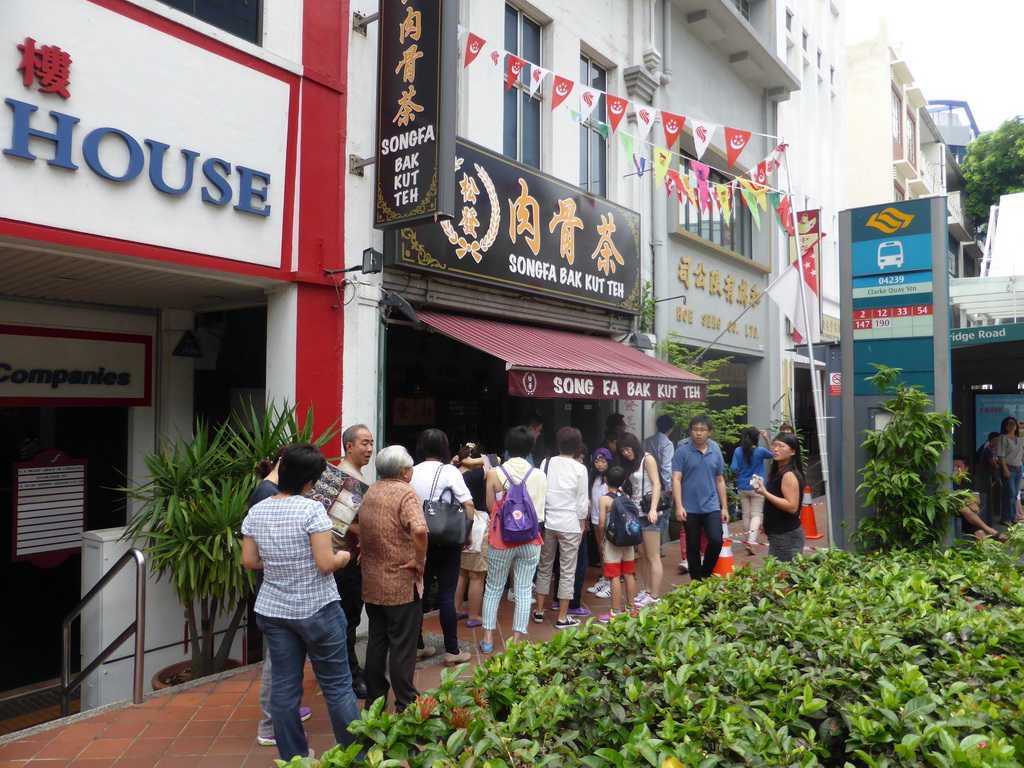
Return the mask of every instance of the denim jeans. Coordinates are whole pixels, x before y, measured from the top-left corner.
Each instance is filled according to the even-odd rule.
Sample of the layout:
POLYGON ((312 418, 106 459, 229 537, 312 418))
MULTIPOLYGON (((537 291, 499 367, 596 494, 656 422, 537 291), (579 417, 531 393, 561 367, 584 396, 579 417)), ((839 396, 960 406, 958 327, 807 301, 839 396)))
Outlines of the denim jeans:
POLYGON ((1011 467, 1009 467, 1010 473, 1010 477, 1001 476, 1002 490, 1003 499, 1002 504, 1001 521, 1005 523, 1011 523, 1016 520, 1017 510, 1017 503, 1024 466, 1011 467))
POLYGON ((303 691, 303 673, 307 654, 322 691, 337 743, 348 746, 355 740, 348 730, 348 725, 359 717, 357 701, 353 691, 347 653, 346 622, 340 602, 334 600, 306 619, 287 619, 256 615, 257 622, 266 639, 273 665, 273 682, 270 707, 279 754, 282 760, 288 761, 297 756, 305 757, 309 750, 299 713, 303 691))
POLYGON ((783 562, 788 562, 792 560, 798 555, 802 554, 805 543, 805 531, 801 526, 793 530, 783 533, 767 534, 769 549, 769 555, 783 562))
POLYGON ((710 577, 721 553, 723 538, 721 515, 717 512, 707 513, 696 513, 688 512, 683 524, 686 537, 686 552, 691 580, 700 580, 710 577), (707 544, 702 562, 700 552, 702 530, 706 536, 707 544))
MULTIPOLYGON (((440 624, 444 638, 445 652, 455 655, 459 654, 457 613, 454 601, 454 595, 460 571, 462 547, 458 545, 436 545, 428 545, 424 576, 424 588, 429 594, 429 583, 436 578, 437 585, 437 600, 440 624)), ((419 642, 419 648, 424 647, 422 635, 419 642)))

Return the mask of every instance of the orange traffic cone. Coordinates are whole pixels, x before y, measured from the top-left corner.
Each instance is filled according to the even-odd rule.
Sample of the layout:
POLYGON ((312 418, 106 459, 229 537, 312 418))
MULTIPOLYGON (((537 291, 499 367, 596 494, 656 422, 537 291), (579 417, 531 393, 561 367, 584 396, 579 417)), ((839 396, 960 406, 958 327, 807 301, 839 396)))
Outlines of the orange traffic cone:
POLYGON ((824 534, 819 534, 816 527, 816 520, 811 495, 810 486, 805 486, 802 503, 801 516, 801 522, 807 539, 819 539, 824 537, 824 534))
POLYGON ((719 577, 724 577, 734 572, 734 562, 732 550, 732 542, 728 539, 724 539, 720 556, 713 570, 713 574, 719 577))

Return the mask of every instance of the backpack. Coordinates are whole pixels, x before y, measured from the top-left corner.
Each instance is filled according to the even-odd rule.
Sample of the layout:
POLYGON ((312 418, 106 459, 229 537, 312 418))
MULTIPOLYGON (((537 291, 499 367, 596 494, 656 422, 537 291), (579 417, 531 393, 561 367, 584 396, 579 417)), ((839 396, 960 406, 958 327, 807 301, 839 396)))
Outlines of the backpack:
POLYGON ((638 546, 642 541, 642 529, 640 519, 640 512, 636 504, 630 497, 619 491, 613 497, 611 508, 607 514, 605 528, 605 538, 613 545, 619 547, 638 546))
POLYGON ((539 524, 535 507, 526 487, 526 481, 533 469, 529 470, 520 482, 516 483, 503 466, 499 467, 509 482, 509 486, 497 513, 500 525, 501 541, 510 544, 524 544, 535 540, 539 534, 539 524))

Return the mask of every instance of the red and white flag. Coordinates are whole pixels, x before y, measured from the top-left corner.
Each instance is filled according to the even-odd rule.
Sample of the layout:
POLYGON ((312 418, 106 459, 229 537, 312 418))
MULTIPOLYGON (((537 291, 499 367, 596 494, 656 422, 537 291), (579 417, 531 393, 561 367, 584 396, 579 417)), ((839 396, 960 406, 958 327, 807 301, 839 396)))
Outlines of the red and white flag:
POLYGON ((470 32, 467 38, 464 60, 464 68, 469 66, 473 62, 483 49, 486 44, 484 39, 470 32))
POLYGON ((581 116, 581 122, 585 122, 589 119, 599 102, 602 91, 588 87, 582 87, 580 91, 579 103, 581 116))
POLYGON ((658 116, 658 110, 651 107, 644 107, 637 108, 636 117, 641 139, 646 141, 650 133, 652 127, 658 116))
POLYGON ((728 166, 733 166, 751 138, 751 132, 736 129, 729 127, 725 127, 724 130, 726 141, 728 166))
POLYGON ((531 65, 529 92, 531 98, 533 97, 545 78, 550 74, 549 70, 540 67, 536 65, 531 65))
POLYGON ((551 107, 552 111, 562 104, 572 91, 574 82, 558 75, 554 75, 554 84, 552 92, 551 107))
POLYGON ((779 277, 766 287, 764 291, 780 308, 803 339, 810 338, 812 343, 818 343, 820 339, 820 322, 817 298, 810 285, 805 280, 801 290, 801 275, 799 265, 795 262, 782 271, 779 277))
POLYGON ((718 126, 713 123, 696 121, 691 119, 691 124, 693 128, 693 132, 695 147, 695 153, 698 160, 701 159, 712 140, 714 133, 718 126))
POLYGON ((675 146, 686 119, 685 117, 664 111, 662 111, 661 116, 663 128, 666 140, 666 148, 672 150, 675 146))
POLYGON ((629 103, 627 99, 611 95, 606 93, 606 102, 609 125, 612 131, 617 131, 619 124, 626 112, 629 103))
POLYGON ((525 59, 509 54, 507 58, 506 83, 506 91, 509 90, 518 79, 526 63, 525 59))

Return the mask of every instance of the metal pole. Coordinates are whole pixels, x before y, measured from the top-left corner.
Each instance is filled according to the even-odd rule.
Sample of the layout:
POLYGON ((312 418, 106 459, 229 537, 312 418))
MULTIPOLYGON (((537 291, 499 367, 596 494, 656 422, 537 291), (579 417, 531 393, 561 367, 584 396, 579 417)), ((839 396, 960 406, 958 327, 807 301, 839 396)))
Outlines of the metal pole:
POLYGON ((144 672, 145 664, 145 634, 146 586, 147 578, 146 559, 144 553, 139 550, 134 550, 137 567, 136 575, 135 628, 135 653, 133 675, 133 704, 139 704, 143 703, 144 672))
MULTIPOLYGON (((830 547, 834 546, 832 513, 828 490, 829 470, 826 421, 824 411, 823 398, 817 370, 807 303, 807 288, 804 277, 804 268, 797 227, 795 203, 787 145, 783 151, 787 153, 786 160, 787 193, 790 197, 790 220, 797 254, 797 263, 800 274, 799 285, 801 308, 804 318, 804 326, 808 333, 805 341, 810 364, 812 396, 816 419, 823 483, 825 487, 826 521, 830 547)), ((786 145, 783 139, 780 144, 786 145)))

